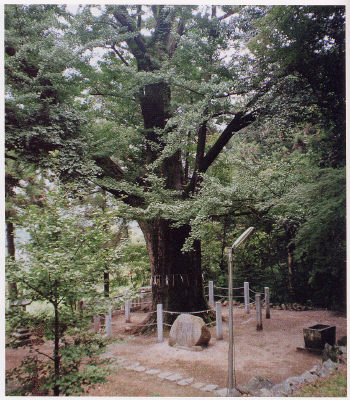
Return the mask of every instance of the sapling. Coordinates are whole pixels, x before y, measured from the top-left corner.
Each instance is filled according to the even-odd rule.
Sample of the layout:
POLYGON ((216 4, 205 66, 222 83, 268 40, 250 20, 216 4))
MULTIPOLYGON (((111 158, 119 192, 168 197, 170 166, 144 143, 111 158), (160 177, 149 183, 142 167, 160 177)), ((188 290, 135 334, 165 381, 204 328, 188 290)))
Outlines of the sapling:
POLYGON ((88 331, 91 315, 107 312, 109 305, 99 290, 103 285, 103 276, 104 260, 107 255, 111 259, 116 257, 115 251, 104 247, 111 233, 106 229, 100 229, 106 222, 106 218, 113 222, 114 214, 105 210, 103 214, 95 210, 89 214, 89 219, 84 219, 81 208, 76 208, 74 201, 57 181, 54 187, 47 190, 43 207, 32 205, 20 212, 21 223, 30 235, 30 239, 22 246, 25 256, 15 261, 9 261, 7 265, 7 278, 17 283, 19 288, 27 298, 48 303, 52 312, 31 319, 31 326, 43 326, 46 338, 53 340, 53 354, 43 354, 36 349, 38 353, 45 355, 49 360, 46 367, 44 389, 52 389, 55 396, 77 392, 104 379, 103 369, 94 367, 99 363, 96 357, 103 347, 101 340, 88 331), (82 311, 75 306, 81 298, 89 303, 89 308, 82 311), (87 357, 90 363, 82 368, 81 363, 87 357))

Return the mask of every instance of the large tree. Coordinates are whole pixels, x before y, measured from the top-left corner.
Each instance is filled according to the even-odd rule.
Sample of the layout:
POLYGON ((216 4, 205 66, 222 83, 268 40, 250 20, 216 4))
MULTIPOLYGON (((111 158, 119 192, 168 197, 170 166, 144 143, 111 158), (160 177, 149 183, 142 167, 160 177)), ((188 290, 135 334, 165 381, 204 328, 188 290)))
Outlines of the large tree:
POLYGON ((200 240, 194 239, 190 250, 183 252, 183 247, 191 233, 190 221, 195 217, 197 211, 190 201, 201 192, 202 177, 209 169, 234 133, 240 131, 254 121, 259 101, 277 81, 278 73, 271 75, 264 72, 244 50, 244 31, 239 27, 238 8, 158 6, 125 6, 85 7, 76 15, 71 17, 71 30, 80 43, 82 53, 86 56, 87 51, 100 47, 108 50, 96 69, 87 72, 89 101, 94 103, 98 120, 90 124, 89 139, 93 145, 91 153, 96 163, 102 169, 98 183, 126 204, 125 211, 137 220, 144 234, 151 261, 153 304, 162 303, 166 310, 183 311, 205 310, 207 306, 203 294, 200 240), (235 56, 225 55, 231 48, 235 56))

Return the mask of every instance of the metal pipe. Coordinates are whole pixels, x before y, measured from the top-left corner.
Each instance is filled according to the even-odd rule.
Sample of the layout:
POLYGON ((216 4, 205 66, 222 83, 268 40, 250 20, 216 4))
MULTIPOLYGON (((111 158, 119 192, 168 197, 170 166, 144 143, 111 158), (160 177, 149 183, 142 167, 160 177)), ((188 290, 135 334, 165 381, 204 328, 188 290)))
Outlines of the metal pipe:
POLYGON ((233 260, 233 250, 231 247, 228 252, 229 260, 229 343, 228 366, 229 377, 228 388, 228 396, 232 396, 233 387, 235 387, 234 377, 233 370, 233 260))

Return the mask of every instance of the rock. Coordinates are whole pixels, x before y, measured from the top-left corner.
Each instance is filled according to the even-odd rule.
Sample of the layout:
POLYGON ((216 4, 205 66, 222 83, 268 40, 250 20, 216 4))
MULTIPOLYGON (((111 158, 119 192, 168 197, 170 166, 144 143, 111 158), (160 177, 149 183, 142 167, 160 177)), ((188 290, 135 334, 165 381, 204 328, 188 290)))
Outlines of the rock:
POLYGON ((253 376, 248 382, 238 386, 238 388, 241 392, 255 396, 258 395, 258 391, 263 388, 267 389, 271 389, 274 385, 272 382, 265 377, 261 376, 253 376))
POLYGON ((319 371, 320 371, 321 367, 320 365, 315 365, 308 371, 312 374, 318 375, 319 371))
POLYGON ((148 369, 150 370, 146 370, 145 373, 150 375, 154 375, 160 373, 160 370, 156 369, 148 369))
POLYGON ((138 366, 132 369, 135 371, 138 372, 144 372, 146 369, 146 367, 142 366, 138 366))
POLYGON ((329 376, 330 372, 330 370, 323 366, 322 366, 318 372, 318 376, 321 377, 325 377, 329 376))
POLYGON ((117 359, 114 353, 110 352, 106 352, 100 355, 100 359, 107 359, 105 360, 112 359, 117 359))
POLYGON ((214 390, 219 386, 215 384, 209 384, 205 386, 200 388, 201 391, 210 392, 214 390))
POLYGON ((183 377, 182 375, 178 374, 173 374, 165 378, 166 380, 173 381, 181 380, 183 377))
POLYGON ((277 384, 272 387, 271 392, 274 394, 272 395, 278 397, 287 396, 291 394, 292 394, 292 389, 289 383, 288 383, 284 381, 284 382, 277 384))
POLYGON ((265 388, 263 388, 259 390, 259 397, 272 397, 273 395, 272 391, 265 388))
POLYGON ((347 344, 347 336, 345 336, 341 337, 339 340, 338 338, 337 345, 340 346, 346 346, 347 344))
POLYGON ((199 389, 207 384, 202 382, 198 382, 192 385, 191 386, 197 389, 199 389))
POLYGON ((303 381, 303 383, 310 383, 314 381, 316 378, 317 380, 316 376, 309 371, 307 371, 303 372, 300 376, 300 377, 303 381))
POLYGON ((163 379, 169 376, 175 374, 172 372, 164 372, 157 375, 157 376, 162 379, 163 379))
POLYGON ((192 346, 190 347, 186 346, 182 346, 178 344, 175 344, 174 347, 180 349, 180 350, 193 351, 203 351, 203 348, 200 346, 192 346))
MULTIPOLYGON (((214 390, 214 394, 220 397, 226 397, 227 395, 228 389, 226 388, 222 388, 214 390)), ((234 397, 239 397, 236 395, 234 395, 234 397)), ((238 391, 236 392, 239 393, 240 396, 240 393, 238 391)))
POLYGON ((140 365, 140 362, 135 362, 127 366, 125 366, 125 369, 130 370, 131 370, 135 368, 140 365))
POLYGON ((341 354, 341 352, 338 346, 331 346, 330 344, 326 343, 325 344, 324 349, 322 353, 322 360, 325 361, 329 359, 333 361, 334 362, 338 362, 341 354))
POLYGON ((290 387, 296 386, 304 382, 303 381, 299 376, 293 376, 288 378, 284 381, 285 383, 290 385, 290 387))
POLYGON ((172 346, 176 344, 183 346, 189 347, 194 346, 207 346, 210 340, 211 336, 210 332, 204 322, 202 318, 198 317, 188 314, 180 314, 177 318, 173 324, 170 331, 169 338, 169 345, 172 346))
POLYGON ((191 384, 194 380, 194 378, 192 377, 190 378, 188 378, 177 381, 177 384, 181 386, 185 386, 191 384))
POLYGON ((329 370, 334 370, 338 369, 338 367, 337 363, 336 363, 329 359, 330 360, 328 360, 324 362, 323 363, 323 367, 328 369, 329 370))

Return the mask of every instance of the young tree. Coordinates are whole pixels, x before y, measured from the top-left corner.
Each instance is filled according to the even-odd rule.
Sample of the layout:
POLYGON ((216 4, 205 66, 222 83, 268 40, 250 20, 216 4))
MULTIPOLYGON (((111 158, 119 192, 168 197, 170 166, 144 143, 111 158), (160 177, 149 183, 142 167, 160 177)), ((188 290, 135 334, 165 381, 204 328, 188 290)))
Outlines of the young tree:
POLYGON ((89 314, 94 314, 98 308, 107 310, 102 301, 103 297, 99 290, 103 285, 103 275, 106 259, 112 261, 116 257, 115 249, 106 249, 105 245, 111 238, 111 233, 106 229, 97 229, 105 224, 107 219, 110 224, 115 214, 110 212, 90 212, 90 219, 81 219, 82 209, 78 208, 65 190, 55 181, 55 187, 46 193, 43 208, 33 204, 21 211, 21 223, 30 235, 29 241, 23 245, 25 252, 25 258, 9 261, 6 270, 8 279, 16 282, 25 295, 35 300, 48 302, 52 308, 52 316, 46 314, 40 322, 44 324, 49 336, 52 335, 54 340, 53 354, 49 357, 49 374, 43 387, 53 389, 55 397, 62 393, 70 393, 83 390, 83 386, 98 382, 104 377, 97 371, 83 371, 79 368, 83 357, 90 356, 97 350, 91 338, 83 339, 78 330, 90 323, 89 315, 82 315, 75 305, 82 299, 90 304, 89 314), (85 348, 78 347, 85 341, 87 345, 85 348), (95 298, 100 298, 100 304, 95 298))

